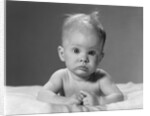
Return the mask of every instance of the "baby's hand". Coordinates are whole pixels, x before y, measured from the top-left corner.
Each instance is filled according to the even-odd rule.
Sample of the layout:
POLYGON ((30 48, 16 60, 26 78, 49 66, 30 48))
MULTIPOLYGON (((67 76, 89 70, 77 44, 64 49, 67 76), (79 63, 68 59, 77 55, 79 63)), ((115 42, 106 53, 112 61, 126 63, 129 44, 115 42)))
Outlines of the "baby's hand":
POLYGON ((81 101, 83 101, 83 105, 90 105, 94 106, 95 105, 99 105, 99 102, 98 97, 85 91, 80 91, 81 95, 83 96, 83 100, 81 101))
POLYGON ((80 97, 78 96, 80 95, 72 95, 72 96, 68 98, 67 104, 70 105, 80 105, 82 101, 80 97))

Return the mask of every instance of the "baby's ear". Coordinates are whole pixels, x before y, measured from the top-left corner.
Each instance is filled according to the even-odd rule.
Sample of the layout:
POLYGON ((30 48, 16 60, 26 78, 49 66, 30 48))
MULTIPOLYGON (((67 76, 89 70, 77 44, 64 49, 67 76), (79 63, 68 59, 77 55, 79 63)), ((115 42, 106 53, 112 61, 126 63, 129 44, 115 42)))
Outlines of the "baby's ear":
POLYGON ((60 60, 64 62, 65 61, 64 56, 64 48, 62 46, 58 46, 58 53, 60 60))
POLYGON ((104 52, 102 52, 100 57, 99 58, 99 63, 100 63, 104 56, 104 52))

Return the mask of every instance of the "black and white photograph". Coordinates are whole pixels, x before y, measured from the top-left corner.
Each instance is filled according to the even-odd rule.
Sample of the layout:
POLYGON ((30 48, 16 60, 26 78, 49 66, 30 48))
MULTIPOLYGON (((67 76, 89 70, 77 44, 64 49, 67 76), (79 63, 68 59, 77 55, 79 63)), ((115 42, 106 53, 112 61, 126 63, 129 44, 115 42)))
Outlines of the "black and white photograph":
POLYGON ((5 46, 6 44, 5 61, 5 88, 6 92, 5 101, 5 111, 6 115, 43 114, 66 113, 89 112, 114 111, 123 110, 139 110, 143 109, 143 7, 137 6, 105 5, 93 4, 66 3, 25 1, 5 0, 5 46))

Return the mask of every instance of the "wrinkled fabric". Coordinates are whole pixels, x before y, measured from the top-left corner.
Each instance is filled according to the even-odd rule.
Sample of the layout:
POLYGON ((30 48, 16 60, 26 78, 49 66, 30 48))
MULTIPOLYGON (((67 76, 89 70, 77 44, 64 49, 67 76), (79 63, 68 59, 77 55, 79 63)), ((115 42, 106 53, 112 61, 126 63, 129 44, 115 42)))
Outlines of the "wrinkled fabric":
POLYGON ((104 106, 86 106, 68 105, 62 105, 46 103, 38 101, 36 98, 38 91, 43 87, 41 86, 35 86, 37 85, 31 86, 6 86, 5 108, 5 115, 20 114, 40 114, 45 113, 43 114, 56 113, 60 113, 79 112, 84 112, 109 110, 113 110, 132 109, 139 109, 143 108, 143 84, 141 83, 135 84, 137 83, 128 82, 130 83, 121 84, 117 84, 118 87, 122 92, 124 94, 125 100, 120 102, 114 103, 109 104, 104 106))

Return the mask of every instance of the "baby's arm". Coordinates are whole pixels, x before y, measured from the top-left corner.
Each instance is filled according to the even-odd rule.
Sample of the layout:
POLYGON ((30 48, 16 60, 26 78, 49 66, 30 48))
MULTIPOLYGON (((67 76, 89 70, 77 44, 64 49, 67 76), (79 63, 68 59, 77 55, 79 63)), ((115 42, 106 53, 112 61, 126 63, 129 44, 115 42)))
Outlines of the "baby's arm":
POLYGON ((100 97, 99 102, 101 105, 107 104, 115 102, 122 101, 124 98, 122 93, 119 89, 115 84, 115 83, 112 82, 111 79, 110 75, 105 72, 104 71, 105 75, 100 81, 100 86, 101 90, 104 94, 104 96, 100 97))
POLYGON ((66 97, 58 95, 59 92, 62 91, 63 87, 62 79, 64 75, 64 71, 62 70, 58 70, 60 71, 57 71, 52 75, 50 79, 38 93, 37 99, 44 102, 58 104, 80 104, 80 102, 75 95, 74 95, 70 97, 66 97))

